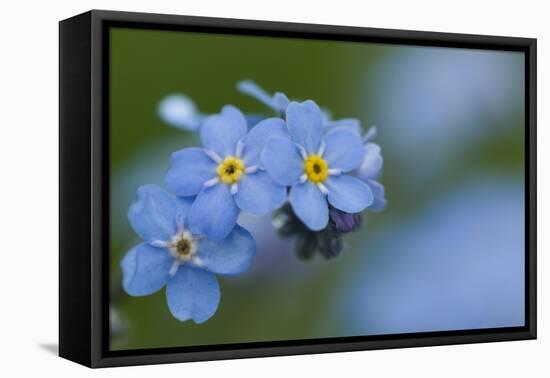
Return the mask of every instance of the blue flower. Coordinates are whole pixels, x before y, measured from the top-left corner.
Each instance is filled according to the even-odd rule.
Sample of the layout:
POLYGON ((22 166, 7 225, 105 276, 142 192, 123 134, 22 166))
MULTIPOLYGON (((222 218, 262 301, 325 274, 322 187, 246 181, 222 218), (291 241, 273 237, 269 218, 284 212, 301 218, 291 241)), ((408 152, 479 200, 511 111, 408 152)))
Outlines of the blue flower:
POLYGON ((192 131, 196 131, 199 127, 204 117, 205 116, 199 113, 195 104, 188 96, 181 94, 173 94, 167 96, 162 99, 158 106, 158 113, 160 118, 165 122, 170 125, 183 130, 192 131))
POLYGON ((230 275, 239 274, 247 269, 255 252, 255 241, 247 230, 237 225, 226 238, 220 241, 213 241, 190 230, 188 216, 192 199, 179 199, 156 185, 146 185, 138 189, 138 199, 130 208, 128 216, 133 229, 145 241, 130 250, 121 261, 123 277, 123 288, 131 296, 142 296, 153 294, 165 286, 168 306, 174 317, 182 321, 191 319, 197 323, 202 323, 209 319, 216 311, 220 300, 220 290, 215 274, 230 275))
POLYGON ((365 155, 361 138, 358 133, 346 127, 334 127, 324 135, 321 111, 314 101, 308 100, 301 103, 291 102, 286 110, 286 119, 290 138, 282 136, 274 136, 269 138, 262 153, 261 159, 263 165, 273 180, 281 185, 291 186, 290 195, 290 202, 296 215, 310 229, 316 231, 324 229, 327 225, 329 218, 329 205, 348 213, 358 213, 373 203, 373 195, 369 186, 359 179, 347 174, 360 166, 365 155))
POLYGON ((220 113, 206 118, 200 129, 201 140, 204 148, 188 148, 175 152, 172 156, 172 163, 165 180, 169 190, 181 197, 197 196, 190 210, 190 226, 192 232, 203 234, 214 240, 220 240, 226 237, 236 225, 237 217, 241 210, 256 215, 262 215, 281 206, 286 197, 286 187, 271 179, 265 171, 260 161, 260 154, 268 137, 274 136, 288 137, 284 121, 278 118, 265 119, 247 133, 247 123, 242 113, 233 106, 225 106, 220 113))
POLYGON ((372 127, 366 134, 364 138, 364 145, 365 155, 363 161, 357 171, 357 176, 369 185, 374 197, 373 203, 368 208, 368 210, 375 211, 381 211, 386 207, 385 191, 384 187, 377 179, 379 178, 383 164, 383 160, 380 146, 372 141, 378 133, 376 127, 372 127))

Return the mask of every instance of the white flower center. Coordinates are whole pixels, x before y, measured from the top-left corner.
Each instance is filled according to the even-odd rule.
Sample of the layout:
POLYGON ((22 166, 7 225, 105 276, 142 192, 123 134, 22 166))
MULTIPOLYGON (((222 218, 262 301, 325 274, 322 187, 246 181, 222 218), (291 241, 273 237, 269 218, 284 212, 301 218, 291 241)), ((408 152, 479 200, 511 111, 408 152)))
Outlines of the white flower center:
POLYGON ((189 263, 195 266, 202 266, 202 262, 197 255, 197 238, 192 235, 189 231, 181 230, 176 233, 167 244, 167 247, 175 260, 170 270, 170 275, 174 275, 181 264, 189 263))
POLYGON ((185 261, 192 259, 196 252, 196 248, 195 243, 193 237, 191 233, 187 231, 182 231, 173 236, 170 242, 169 248, 173 256, 177 259, 185 261))

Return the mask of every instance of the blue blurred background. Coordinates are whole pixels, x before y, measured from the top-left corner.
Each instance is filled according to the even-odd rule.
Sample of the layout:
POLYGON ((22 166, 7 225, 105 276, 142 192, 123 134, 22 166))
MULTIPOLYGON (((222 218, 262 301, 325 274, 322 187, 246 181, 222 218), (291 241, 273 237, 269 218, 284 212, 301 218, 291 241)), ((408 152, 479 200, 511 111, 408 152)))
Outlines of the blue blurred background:
POLYGON ((111 346, 113 350, 415 332, 519 326, 524 325, 524 58, 522 53, 496 51, 419 47, 394 45, 121 29, 111 30, 111 116, 110 120, 111 164, 111 241, 110 245, 111 315, 111 346), (179 322, 169 314, 163 291, 145 298, 128 297, 121 289, 120 259, 139 240, 129 226, 126 215, 140 184, 162 183, 173 151, 199 143, 195 135, 165 125, 156 114, 159 101, 168 94, 183 93, 191 97, 202 113, 215 113, 225 104, 233 104, 246 112, 271 114, 260 104, 236 91, 237 80, 253 79, 270 91, 282 91, 294 99, 312 98, 337 118, 355 117, 361 120, 364 130, 376 124, 384 158, 383 182, 389 204, 383 214, 366 213, 361 230, 347 238, 343 253, 337 259, 304 261, 295 258, 289 241, 278 238, 269 217, 242 216, 239 222, 254 234, 259 249, 250 271, 235 277, 220 278, 222 297, 219 309, 212 319, 201 325, 179 322))

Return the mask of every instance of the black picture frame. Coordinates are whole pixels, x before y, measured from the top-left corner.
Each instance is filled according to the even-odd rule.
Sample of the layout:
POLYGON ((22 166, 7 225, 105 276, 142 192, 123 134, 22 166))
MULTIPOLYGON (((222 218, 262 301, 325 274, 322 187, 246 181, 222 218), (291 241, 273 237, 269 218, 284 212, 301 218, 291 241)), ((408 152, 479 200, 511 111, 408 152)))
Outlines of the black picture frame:
POLYGON ((536 39, 319 25, 137 13, 94 10, 62 21, 59 25, 59 101, 60 147, 59 304, 59 356, 90 367, 100 367, 287 355, 395 348, 532 339, 536 337, 536 39), (400 334, 380 336, 365 336, 304 340, 124 351, 109 351, 109 277, 107 268, 109 231, 109 90, 109 48, 108 29, 114 26, 163 30, 198 31, 216 33, 254 35, 415 45, 517 51, 525 53, 525 162, 525 228, 525 315, 526 325, 521 327, 400 334))

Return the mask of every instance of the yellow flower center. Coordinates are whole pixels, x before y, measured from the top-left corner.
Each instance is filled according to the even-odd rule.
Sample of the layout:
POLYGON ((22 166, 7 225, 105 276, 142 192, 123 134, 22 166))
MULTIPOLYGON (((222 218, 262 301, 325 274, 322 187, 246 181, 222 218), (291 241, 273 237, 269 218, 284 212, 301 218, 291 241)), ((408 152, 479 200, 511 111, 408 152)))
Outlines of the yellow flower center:
POLYGON ((245 166, 244 161, 239 158, 231 156, 227 156, 217 167, 216 171, 219 177, 220 181, 226 184, 233 184, 238 182, 243 174, 245 170, 245 166))
POLYGON ((304 169, 308 179, 314 183, 321 183, 327 178, 328 174, 328 167, 327 163, 324 159, 317 155, 311 155, 304 160, 304 169))

